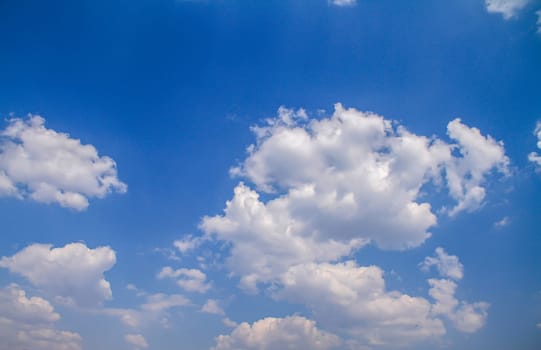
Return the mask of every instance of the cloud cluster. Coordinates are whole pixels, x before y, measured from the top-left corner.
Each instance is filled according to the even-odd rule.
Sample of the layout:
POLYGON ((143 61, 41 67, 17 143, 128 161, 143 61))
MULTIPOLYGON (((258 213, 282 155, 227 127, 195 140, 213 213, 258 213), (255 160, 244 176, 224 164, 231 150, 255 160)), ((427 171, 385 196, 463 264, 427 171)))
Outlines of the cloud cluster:
POLYGON ((71 138, 69 134, 61 133, 45 128, 45 120, 39 116, 31 116, 26 120, 16 118, 10 120, 6 129, 0 131, 0 196, 11 196, 19 198, 30 198, 36 201, 46 203, 56 203, 63 207, 71 208, 77 210, 84 210, 89 206, 89 198, 95 197, 102 198, 114 191, 121 193, 126 192, 127 186, 118 179, 115 161, 106 156, 99 156, 94 146, 81 144, 80 140, 71 138))
POLYGON ((26 292, 17 285, 12 284, 0 289, 0 340, 0 350, 26 349, 41 350, 78 350, 82 349, 81 343, 82 341, 81 337, 76 333, 58 330, 54 328, 54 323, 60 319, 60 315, 54 311, 54 309, 48 301, 39 297, 27 297, 26 292))
POLYGON ((125 341, 130 344, 134 346, 138 349, 144 349, 148 348, 148 344, 145 338, 140 334, 127 334, 125 337, 125 341))
POLYGON ((72 243, 55 249, 50 244, 33 244, 28 246, 10 257, 1 257, 0 266, 24 277, 35 286, 44 290, 47 294, 64 303, 82 306, 94 306, 99 305, 104 301, 113 298, 110 284, 104 277, 104 272, 112 268, 116 262, 116 255, 114 250, 106 246, 93 249, 89 248, 84 243, 72 243))
POLYGON ((296 349, 307 349, 322 350, 335 348, 341 344, 340 339, 334 335, 317 329, 315 322, 300 316, 290 316, 283 318, 265 318, 255 322, 251 325, 247 323, 243 323, 239 325, 232 331, 230 335, 221 335, 216 338, 216 346, 211 349, 216 350, 232 350, 236 349, 255 350, 260 349, 273 350, 296 349))
POLYGON ((437 223, 437 217, 424 191, 425 187, 430 184, 447 189, 453 207, 440 209, 450 215, 476 210, 483 204, 486 190, 484 186, 487 176, 496 171, 506 174, 509 161, 505 154, 503 144, 456 119, 448 123, 448 134, 453 143, 448 143, 435 137, 420 136, 378 115, 345 108, 338 103, 331 118, 310 119, 303 110, 295 111, 281 107, 276 118, 267 120, 266 125, 253 127, 257 142, 248 148, 248 157, 238 166, 231 169, 231 175, 244 177, 255 185, 255 190, 242 182, 234 189, 234 197, 226 203, 223 215, 204 217, 200 226, 203 231, 231 244, 231 254, 228 264, 231 271, 241 277, 241 285, 253 290, 258 282, 267 282, 278 278, 291 266, 304 263, 333 261, 348 255, 368 243, 373 243, 384 249, 408 249, 422 244, 430 235, 429 229, 437 223), (265 193, 266 201, 261 199, 260 193, 265 193))
POLYGON ((457 256, 448 255, 443 248, 439 247, 435 249, 436 257, 426 257, 424 261, 420 265, 422 270, 426 271, 427 273, 431 266, 435 266, 441 276, 459 280, 463 278, 463 266, 460 262, 457 256))

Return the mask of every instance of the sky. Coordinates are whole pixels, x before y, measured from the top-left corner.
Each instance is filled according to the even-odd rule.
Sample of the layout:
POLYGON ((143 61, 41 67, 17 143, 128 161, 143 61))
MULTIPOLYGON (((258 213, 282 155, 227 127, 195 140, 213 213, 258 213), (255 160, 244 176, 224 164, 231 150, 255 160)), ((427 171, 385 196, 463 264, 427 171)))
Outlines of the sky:
POLYGON ((164 0, 74 1, 2 0, 0 8, 0 160, 0 350, 144 350, 417 349, 539 349, 541 345, 541 204, 541 1, 533 0, 392 1, 388 0, 164 0))

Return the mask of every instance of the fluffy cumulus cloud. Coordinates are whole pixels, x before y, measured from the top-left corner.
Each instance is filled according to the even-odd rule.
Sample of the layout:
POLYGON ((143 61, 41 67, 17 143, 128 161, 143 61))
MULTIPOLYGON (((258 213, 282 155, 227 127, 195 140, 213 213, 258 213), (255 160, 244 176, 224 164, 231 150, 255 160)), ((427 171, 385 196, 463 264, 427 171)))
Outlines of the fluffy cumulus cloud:
POLYGON ((80 140, 72 138, 68 134, 60 133, 45 127, 45 120, 39 116, 30 116, 27 120, 17 119, 11 119, 7 127, 0 132, 0 196, 11 196, 21 198, 30 198, 38 202, 53 203, 77 210, 84 210, 89 206, 89 198, 95 197, 102 198, 113 191, 124 193, 128 187, 118 179, 115 161, 106 156, 99 156, 95 146, 81 144, 80 140))
POLYGON ((148 344, 145 338, 140 334, 129 334, 125 336, 125 340, 127 343, 132 345, 136 347, 136 349, 144 349, 148 348, 148 344))
POLYGON ((12 256, 0 258, 0 266, 24 277, 35 286, 41 288, 48 294, 65 303, 83 306, 91 306, 100 305, 103 301, 113 298, 110 284, 104 277, 104 272, 112 268, 116 261, 116 253, 109 247, 98 247, 94 249, 88 248, 84 243, 73 243, 57 248, 47 244, 33 244, 23 249, 12 256))
POLYGON ((356 5, 357 4, 357 0, 329 0, 329 2, 332 6, 333 5, 341 7, 351 7, 356 5))
POLYGON ((54 327, 54 323, 60 319, 60 315, 54 311, 54 309, 48 301, 39 297, 28 297, 25 291, 21 289, 18 285, 12 284, 0 289, 0 340, 0 350, 26 349, 41 350, 78 350, 82 349, 81 345, 82 339, 77 333, 59 330, 54 327))
POLYGON ((268 119, 265 125, 253 127, 257 142, 248 148, 248 157, 231 171, 231 175, 243 177, 253 183, 255 189, 241 182, 234 190, 234 197, 227 202, 223 215, 203 218, 200 226, 205 233, 232 244, 228 264, 233 273, 241 276, 241 285, 254 290, 257 283, 275 280, 291 266, 311 262, 322 263, 336 260, 371 242, 384 249, 405 249, 420 246, 430 235, 429 229, 437 223, 437 216, 423 190, 430 184, 447 189, 451 206, 440 210, 450 215, 478 209, 485 199, 485 183, 488 175, 495 171, 506 174, 509 161, 505 154, 503 144, 456 119, 448 123, 447 132, 451 143, 436 138, 417 135, 379 115, 346 108, 337 103, 332 117, 311 120, 303 110, 295 111, 281 107, 276 118, 268 119), (261 193, 265 194, 266 201, 261 199, 261 193))
POLYGON ((437 302, 433 305, 432 312, 435 315, 442 315, 449 319, 458 330, 462 332, 472 333, 477 331, 484 326, 488 314, 487 312, 489 304, 485 302, 468 303, 463 301, 459 302, 454 295, 458 284, 450 280, 444 279, 429 279, 429 283, 431 287, 429 291, 430 296, 437 302))
POLYGON ((167 266, 160 271, 157 276, 160 279, 168 278, 175 279, 178 286, 185 290, 189 292, 195 292, 204 293, 208 291, 211 287, 210 283, 206 283, 206 274, 198 269, 189 269, 183 268, 175 270, 171 267, 167 266))
POLYGON ((282 278, 281 289, 275 292, 275 298, 292 302, 304 304, 313 310, 315 319, 323 325, 350 336, 362 343, 372 345, 402 345, 432 338, 445 334, 445 328, 442 322, 431 314, 431 303, 424 298, 414 297, 395 291, 387 291, 382 271, 378 266, 359 267, 352 261, 342 263, 332 264, 327 263, 298 265, 291 268, 282 278))
POLYGON ((225 314, 224 310, 220 307, 218 301, 213 299, 209 299, 203 306, 201 310, 202 312, 219 315, 225 315, 225 314))
POLYGON ((441 276, 451 278, 455 280, 459 280, 463 278, 463 266, 460 262, 457 256, 448 255, 443 248, 439 247, 435 249, 436 257, 426 257, 424 261, 420 265, 424 271, 428 271, 432 266, 436 267, 438 271, 441 276))
POLYGON ((215 350, 232 350, 236 349, 253 350, 260 349, 273 350, 296 349, 312 349, 316 350, 333 349, 341 344, 340 339, 336 336, 318 329, 315 322, 300 316, 292 316, 284 318, 265 318, 251 324, 243 323, 239 325, 232 331, 230 335, 221 335, 216 338, 216 346, 211 349, 215 350))
MULTIPOLYGON (((528 156, 529 161, 534 163, 535 164, 539 167, 541 167, 541 157, 538 153, 534 152, 531 152, 528 156)), ((538 122, 534 131, 534 133, 537 138, 537 148, 541 150, 541 122, 538 122)), ((540 17, 540 22, 541 20, 541 10, 539 11, 540 17)))
POLYGON ((526 7, 531 0, 485 0, 486 7, 488 12, 501 14, 505 19, 509 19, 515 17, 519 11, 526 7))

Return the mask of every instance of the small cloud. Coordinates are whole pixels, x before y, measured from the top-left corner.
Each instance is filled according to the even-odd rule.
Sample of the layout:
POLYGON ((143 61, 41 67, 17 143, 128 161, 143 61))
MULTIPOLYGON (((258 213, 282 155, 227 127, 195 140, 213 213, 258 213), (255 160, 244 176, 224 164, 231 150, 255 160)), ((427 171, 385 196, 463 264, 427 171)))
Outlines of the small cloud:
POLYGON ((228 327, 233 328, 237 327, 237 322, 233 321, 227 317, 222 320, 222 321, 224 325, 228 327))
POLYGON ((486 8, 489 13, 498 13, 502 15, 505 20, 508 20, 516 16, 518 12, 524 8, 531 0, 485 0, 486 8))
POLYGON ((218 301, 213 299, 209 299, 203 306, 201 310, 203 312, 211 314, 221 315, 225 315, 225 313, 223 309, 219 306, 218 301))
POLYGON ((140 334, 129 334, 125 336, 125 341, 130 344, 135 346, 138 348, 148 348, 148 344, 145 338, 140 334))
POLYGON ((429 267, 435 266, 441 276, 451 278, 455 280, 459 280, 463 278, 463 266, 460 262, 457 256, 452 255, 448 255, 443 248, 439 247, 435 249, 436 257, 426 257, 424 261, 420 265, 420 269, 426 272, 431 268, 429 267))
POLYGON ((354 0, 329 0, 329 3, 332 5, 342 7, 352 7, 356 5, 358 1, 354 0))
POLYGON ((497 229, 501 229, 507 226, 511 223, 511 221, 509 217, 505 216, 500 220, 494 223, 494 227, 497 229))

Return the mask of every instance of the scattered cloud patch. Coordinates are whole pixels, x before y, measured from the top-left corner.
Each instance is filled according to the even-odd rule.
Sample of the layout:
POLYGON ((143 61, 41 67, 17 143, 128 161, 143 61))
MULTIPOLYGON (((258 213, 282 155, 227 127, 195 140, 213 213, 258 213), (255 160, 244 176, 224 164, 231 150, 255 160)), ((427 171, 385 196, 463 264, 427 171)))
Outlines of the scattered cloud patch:
POLYGON ((537 10, 539 11, 536 11, 537 19, 536 23, 537 25, 537 33, 540 34, 541 34, 541 10, 537 10))
POLYGON ((502 229, 505 227, 507 227, 511 222, 511 220, 507 215, 500 220, 494 223, 494 227, 497 229, 502 229))
POLYGON ((157 276, 160 279, 170 278, 171 279, 175 279, 178 286, 185 290, 189 292, 196 292, 203 293, 207 292, 211 288, 211 284, 206 282, 206 274, 201 271, 197 269, 189 269, 183 268, 175 270, 171 267, 167 266, 160 271, 157 276))
MULTIPOLYGON (((536 166, 541 167, 541 156, 536 152, 531 152, 528 156, 529 161, 534 163, 536 166)), ((538 122, 535 129, 534 130, 534 135, 536 135, 537 139, 537 148, 541 150, 541 122, 538 122)), ((539 12, 540 16, 540 21, 541 19, 541 9, 539 12)))
POLYGON ((329 3, 332 5, 342 7, 352 7, 356 5, 357 4, 357 0, 329 0, 329 3))
POLYGON ((443 248, 439 247, 435 249, 436 257, 426 257, 424 261, 420 265, 421 269, 426 272, 433 266, 435 266, 441 276, 451 278, 455 280, 461 280, 463 277, 463 266, 460 262, 457 256, 448 255, 443 248))
POLYGON ((60 133, 45 127, 45 120, 39 116, 31 116, 25 120, 17 118, 9 120, 7 128, 0 131, 0 196, 11 196, 19 198, 29 198, 36 201, 46 203, 55 203, 61 206, 81 211, 86 209, 89 204, 89 198, 102 198, 112 192, 124 193, 127 189, 126 185, 118 179, 117 174, 116 163, 108 156, 99 156, 95 146, 82 144, 80 140, 72 138, 67 133, 60 133))
POLYGON ((48 294, 68 304, 75 304, 81 306, 95 306, 100 304, 104 301, 112 298, 110 283, 106 280, 103 274, 114 266, 116 259, 115 251, 106 246, 93 249, 89 248, 83 243, 70 243, 63 247, 55 248, 48 244, 33 244, 28 246, 10 257, 1 257, 0 262, 0 267, 8 269, 11 273, 15 273, 24 277, 35 286, 41 288, 48 294))
POLYGON ((315 322, 300 316, 291 316, 284 318, 275 318, 269 317, 255 322, 251 325, 247 323, 243 323, 239 325, 232 331, 230 335, 221 335, 216 338, 216 346, 211 349, 215 350, 230 350, 239 349, 252 350, 261 349, 272 350, 295 349, 311 349, 318 350, 331 349, 335 348, 341 344, 341 340, 336 336, 318 329, 315 322))
POLYGON ((201 310, 203 312, 211 314, 221 315, 225 315, 225 314, 224 310, 220 307, 218 301, 213 299, 209 299, 203 306, 201 310))
POLYGON ((203 238, 199 237, 195 237, 191 235, 189 235, 183 238, 184 239, 174 241, 173 246, 182 254, 186 254, 194 250, 199 247, 202 243, 203 242, 203 238))
POLYGON ((432 312, 435 315, 443 315, 451 321, 457 330, 462 332, 471 333, 476 332, 485 325, 486 321, 489 304, 485 302, 478 302, 474 303, 460 302, 456 299, 455 294, 457 284, 451 280, 443 279, 429 279, 428 281, 431 287, 429 291, 430 296, 437 302, 433 305, 432 312))
POLYGON ((71 332, 58 330, 54 327, 54 323, 60 319, 60 315, 54 311, 53 306, 45 299, 38 297, 28 297, 25 291, 15 284, 12 284, 0 289, 0 340, 0 350, 26 349, 45 350, 82 350, 82 339, 79 334, 71 332))
POLYGON ((528 5, 531 0, 485 0, 485 4, 488 12, 491 13, 497 13, 502 15, 504 19, 508 20, 516 16, 518 12, 528 5))
POLYGON ((145 338, 140 334, 126 334, 124 338, 127 343, 132 345, 139 349, 144 349, 148 348, 148 344, 145 338))

